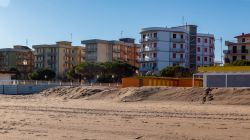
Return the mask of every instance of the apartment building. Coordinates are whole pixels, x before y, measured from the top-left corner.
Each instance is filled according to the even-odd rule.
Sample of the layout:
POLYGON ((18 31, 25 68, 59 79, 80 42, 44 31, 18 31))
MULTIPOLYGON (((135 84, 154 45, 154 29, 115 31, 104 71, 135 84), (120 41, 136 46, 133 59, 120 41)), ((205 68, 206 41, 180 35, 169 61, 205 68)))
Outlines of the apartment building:
POLYGON ((224 50, 224 60, 225 64, 229 64, 235 62, 233 61, 242 60, 250 60, 250 52, 248 50, 250 47, 250 33, 246 34, 242 33, 241 35, 234 37, 238 40, 236 42, 228 41, 225 42, 225 45, 229 48, 226 50, 224 50))
POLYGON ((8 48, 0 49, 0 70, 8 71, 13 68, 18 70, 20 73, 22 78, 24 79, 28 74, 32 72, 33 68, 34 60, 34 56, 32 51, 29 47, 20 45, 17 45, 12 48, 8 48))
POLYGON ((86 46, 86 61, 105 62, 109 62, 115 60, 119 60, 127 63, 133 66, 138 67, 139 67, 139 62, 138 64, 137 60, 139 57, 138 49, 140 48, 140 45, 135 43, 135 40, 131 38, 122 38, 118 40, 120 41, 112 41, 95 39, 89 40, 83 40, 82 43, 83 44, 86 46))
POLYGON ((141 42, 142 46, 140 50, 140 56, 139 60, 140 64, 140 72, 145 73, 149 71, 159 71, 165 67, 174 66, 178 66, 189 67, 195 70, 199 66, 206 66, 213 65, 214 59, 214 50, 213 52, 214 46, 214 39, 213 35, 207 34, 203 34, 197 33, 197 25, 185 25, 187 26, 170 27, 172 28, 163 27, 159 27, 143 28, 141 32, 140 31, 141 37, 141 42))
POLYGON ((35 56, 35 67, 36 69, 41 68, 47 68, 53 70, 56 74, 57 79, 61 79, 64 78, 66 72, 75 65, 85 62, 85 48, 80 46, 72 46, 72 43, 67 41, 59 41, 61 42, 56 42, 56 44, 49 45, 45 44, 41 45, 32 45, 35 50, 34 54, 35 56))
POLYGON ((197 67, 204 66, 214 66, 215 64, 214 60, 215 56, 214 52, 215 48, 215 42, 214 35, 210 34, 204 34, 198 33, 197 36, 197 54, 196 52, 197 58, 197 67))

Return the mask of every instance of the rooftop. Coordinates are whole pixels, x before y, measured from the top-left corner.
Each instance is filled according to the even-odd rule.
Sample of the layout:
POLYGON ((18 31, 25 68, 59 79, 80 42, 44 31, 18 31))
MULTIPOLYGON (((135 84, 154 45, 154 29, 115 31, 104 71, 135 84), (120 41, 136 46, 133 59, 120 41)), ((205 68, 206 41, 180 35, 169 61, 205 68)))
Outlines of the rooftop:
POLYGON ((246 37, 250 37, 250 33, 244 34, 246 33, 242 33, 241 35, 234 37, 237 38, 246 37))

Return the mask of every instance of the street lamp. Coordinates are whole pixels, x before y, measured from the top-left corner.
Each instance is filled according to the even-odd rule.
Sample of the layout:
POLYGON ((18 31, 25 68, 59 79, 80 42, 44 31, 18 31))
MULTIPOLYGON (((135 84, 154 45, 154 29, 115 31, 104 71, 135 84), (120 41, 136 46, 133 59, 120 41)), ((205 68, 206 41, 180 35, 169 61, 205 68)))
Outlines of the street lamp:
POLYGON ((47 79, 47 75, 44 75, 45 81, 47 79))
POLYGON ((112 75, 112 80, 114 84, 114 81, 115 75, 112 75))
POLYGON ((28 64, 27 60, 23 60, 24 70, 24 78, 26 81, 27 73, 27 69, 26 68, 28 64))

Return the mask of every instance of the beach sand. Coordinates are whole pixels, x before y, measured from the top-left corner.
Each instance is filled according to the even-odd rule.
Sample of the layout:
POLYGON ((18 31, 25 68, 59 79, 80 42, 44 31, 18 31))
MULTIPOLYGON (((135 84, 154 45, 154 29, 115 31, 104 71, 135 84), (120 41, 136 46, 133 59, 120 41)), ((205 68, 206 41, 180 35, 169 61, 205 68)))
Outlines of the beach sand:
MULTIPOLYGON (((9 140, 13 139, 24 140, 30 139, 35 140, 92 140, 108 140, 112 139, 127 140, 131 139, 154 140, 160 139, 165 140, 171 139, 176 140, 206 140, 210 139, 223 140, 227 139, 240 140, 250 139, 250 106, 246 105, 240 105, 238 100, 237 105, 231 105, 227 102, 216 101, 216 97, 222 100, 221 94, 217 91, 213 91, 215 95, 215 102, 209 102, 203 104, 199 101, 200 95, 198 94, 194 97, 179 95, 181 91, 189 92, 194 89, 156 88, 139 89, 133 88, 124 89, 96 88, 90 92, 91 87, 87 89, 77 88, 64 88, 65 92, 59 91, 46 91, 38 95, 16 96, 12 96, 0 95, 0 112, 1 116, 0 123, 0 138, 9 140), (142 97, 142 89, 145 94, 142 97), (81 90, 81 95, 77 94, 81 90), (173 91, 176 91, 175 97, 173 91), (66 92, 66 89, 71 91, 66 92), (87 93, 82 91, 88 91, 87 93)), ((203 89, 195 89, 198 93, 203 91, 203 89)), ((228 89, 221 89, 223 92, 228 89)), ((245 100, 243 104, 247 104, 245 100)))

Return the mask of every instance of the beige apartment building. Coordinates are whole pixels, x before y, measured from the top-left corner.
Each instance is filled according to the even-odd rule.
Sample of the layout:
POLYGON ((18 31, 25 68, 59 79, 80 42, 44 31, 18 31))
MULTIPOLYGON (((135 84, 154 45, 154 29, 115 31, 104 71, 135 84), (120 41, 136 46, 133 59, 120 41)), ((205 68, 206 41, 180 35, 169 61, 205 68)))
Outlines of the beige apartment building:
POLYGON ((135 43, 135 40, 131 38, 123 38, 118 41, 111 41, 95 39, 91 40, 86 40, 82 41, 82 45, 83 43, 86 47, 86 61, 105 62, 109 62, 115 60, 119 60, 127 63, 133 66, 138 67, 139 67, 139 64, 137 60, 139 59, 139 53, 140 45, 135 43))
POLYGON ((35 67, 36 69, 41 68, 47 68, 53 70, 56 74, 56 78, 59 79, 63 79, 67 71, 74 66, 79 64, 85 62, 85 48, 80 46, 72 46, 72 42, 63 41, 59 41, 61 42, 56 42, 56 44, 48 45, 32 45, 35 50, 34 54, 35 56, 35 67))
POLYGON ((246 34, 242 33, 242 35, 236 36, 237 42, 226 41, 225 44, 227 47, 228 45, 228 50, 224 50, 224 58, 225 64, 229 64, 235 62, 233 61, 242 60, 250 60, 250 50, 249 52, 250 46, 250 33, 246 34))
POLYGON ((32 72, 33 68, 34 60, 34 56, 32 51, 29 47, 20 45, 17 45, 13 47, 15 48, 6 48, 0 49, 0 70, 4 71, 8 71, 12 69, 17 69, 19 72, 21 77, 19 78, 23 79, 27 78, 28 74, 32 72))

